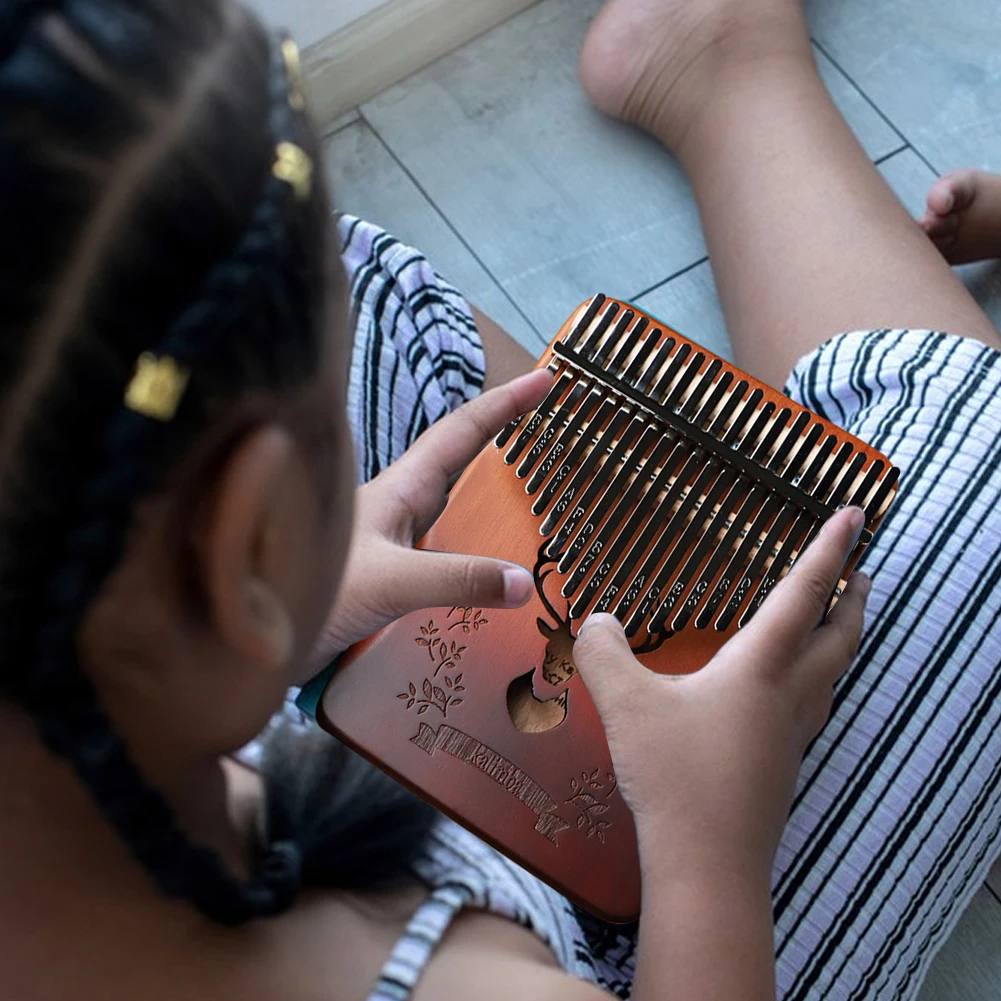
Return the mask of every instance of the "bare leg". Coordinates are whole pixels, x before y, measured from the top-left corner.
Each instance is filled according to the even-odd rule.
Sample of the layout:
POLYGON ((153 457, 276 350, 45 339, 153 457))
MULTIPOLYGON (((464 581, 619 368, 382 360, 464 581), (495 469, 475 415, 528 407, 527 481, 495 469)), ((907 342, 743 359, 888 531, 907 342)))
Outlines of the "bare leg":
POLYGON ((474 307, 471 307, 483 343, 486 360, 486 373, 485 390, 497 387, 531 370, 538 359, 534 357, 491 319, 474 307))
POLYGON ((654 134, 677 156, 692 180, 738 364, 774 385, 781 384, 798 358, 840 330, 895 326, 943 329, 1001 348, 1001 337, 929 240, 894 197, 836 109, 816 71, 803 15, 796 0, 608 0, 592 26, 581 60, 581 80, 592 99, 605 111, 626 119, 654 134))

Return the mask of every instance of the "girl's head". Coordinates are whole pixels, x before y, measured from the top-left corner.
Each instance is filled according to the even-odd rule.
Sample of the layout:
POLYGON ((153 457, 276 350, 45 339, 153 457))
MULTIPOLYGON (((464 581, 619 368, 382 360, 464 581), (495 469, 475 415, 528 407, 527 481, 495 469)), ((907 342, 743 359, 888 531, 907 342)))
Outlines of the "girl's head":
POLYGON ((336 589, 349 531, 353 481, 343 403, 348 344, 343 274, 328 244, 328 215, 316 143, 304 118, 293 50, 265 33, 243 8, 226 0, 12 0, 0 7, 0 198, 4 204, 0 275, 0 693, 32 714, 48 747, 70 760, 107 816, 167 893, 188 897, 214 918, 230 921, 279 910, 294 891, 298 863, 292 846, 274 845, 248 885, 238 883, 213 855, 187 843, 158 792, 192 764, 238 748, 263 727, 311 647, 336 589))

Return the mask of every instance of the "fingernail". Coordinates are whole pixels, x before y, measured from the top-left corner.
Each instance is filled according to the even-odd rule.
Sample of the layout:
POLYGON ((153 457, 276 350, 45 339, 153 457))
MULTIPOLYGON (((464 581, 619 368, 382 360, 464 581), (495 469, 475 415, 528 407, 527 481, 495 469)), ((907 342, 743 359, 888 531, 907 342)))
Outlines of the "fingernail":
POLYGON ((852 545, 853 550, 865 526, 865 513, 861 508, 856 506, 848 509, 850 513, 850 523, 854 533, 854 537, 852 545))
POLYGON ((600 625, 607 620, 615 618, 610 613, 591 613, 582 623, 578 631, 578 639, 586 631, 600 625))
POLYGON ((523 605, 528 599, 534 589, 534 579, 531 573, 522 567, 512 567, 503 571, 503 594, 505 604, 517 607, 523 605))

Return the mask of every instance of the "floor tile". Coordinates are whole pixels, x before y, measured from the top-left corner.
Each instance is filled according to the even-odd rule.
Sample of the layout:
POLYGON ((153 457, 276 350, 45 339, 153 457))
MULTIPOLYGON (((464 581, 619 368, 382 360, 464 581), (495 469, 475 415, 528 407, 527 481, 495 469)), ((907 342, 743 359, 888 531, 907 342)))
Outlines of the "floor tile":
MULTIPOLYGON (((555 330, 575 304, 599 290, 623 296, 635 295, 705 255, 690 190, 677 164, 653 141, 595 112, 584 98, 576 78, 577 53, 598 0, 545 0, 541 3, 364 105, 363 114, 490 270, 546 335, 555 330)), ((884 156, 900 144, 897 137, 834 67, 824 63, 824 73, 873 157, 884 156)))
POLYGON ((977 895, 955 930, 933 963, 918 1001, 997 1001, 1001 983, 1001 903, 984 888, 977 895))
POLYGON ((717 354, 732 361, 733 357, 724 319, 708 261, 703 261, 683 274, 636 300, 639 306, 700 345, 717 354))
POLYGON ((510 301, 504 292, 451 229, 434 207, 364 122, 358 121, 337 132, 326 144, 327 166, 337 208, 368 219, 385 227, 404 242, 414 245, 427 255, 434 266, 462 291, 465 296, 512 334, 524 346, 536 355, 545 344, 510 301))
POLYGON ((961 3, 947 3, 937 0, 809 0, 807 5, 814 36, 918 150, 922 152, 940 172, 958 166, 1001 166, 1001 7, 996 0, 965 0, 961 3))
POLYGON ((354 108, 335 119, 328 125, 324 131, 324 135, 328 137, 352 124, 359 121, 361 117, 359 109, 354 108))

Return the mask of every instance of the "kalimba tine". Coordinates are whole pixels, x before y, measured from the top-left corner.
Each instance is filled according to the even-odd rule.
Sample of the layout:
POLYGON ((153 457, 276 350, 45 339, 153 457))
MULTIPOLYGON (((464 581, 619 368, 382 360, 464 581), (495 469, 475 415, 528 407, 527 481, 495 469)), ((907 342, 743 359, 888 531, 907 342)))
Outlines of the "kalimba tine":
POLYGON ((619 794, 601 721, 573 665, 572 648, 579 623, 595 609, 617 615, 640 662, 660 673, 697 671, 753 615, 829 516, 846 504, 865 509, 867 526, 848 562, 838 592, 893 500, 898 475, 884 455, 627 304, 598 295, 577 309, 538 363, 554 372, 553 387, 539 408, 508 427, 472 462, 454 487, 442 516, 421 546, 496 557, 534 568, 537 594, 522 609, 439 608, 408 615, 345 654, 322 696, 317 716, 321 724, 411 789, 598 917, 618 923, 636 918, 640 908, 640 879, 633 817, 619 794))

